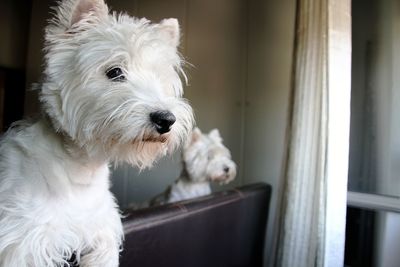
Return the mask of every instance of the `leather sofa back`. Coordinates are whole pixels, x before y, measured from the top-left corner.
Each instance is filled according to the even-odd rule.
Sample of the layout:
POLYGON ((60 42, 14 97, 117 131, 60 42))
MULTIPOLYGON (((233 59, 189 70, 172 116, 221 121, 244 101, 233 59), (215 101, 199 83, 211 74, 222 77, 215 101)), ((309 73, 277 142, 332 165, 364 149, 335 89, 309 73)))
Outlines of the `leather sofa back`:
POLYGON ((120 260, 120 267, 249 267, 262 266, 265 233, 271 192, 271 186, 264 184, 253 184, 228 191, 216 193, 212 195, 196 199, 130 212, 124 220, 125 241, 120 260))

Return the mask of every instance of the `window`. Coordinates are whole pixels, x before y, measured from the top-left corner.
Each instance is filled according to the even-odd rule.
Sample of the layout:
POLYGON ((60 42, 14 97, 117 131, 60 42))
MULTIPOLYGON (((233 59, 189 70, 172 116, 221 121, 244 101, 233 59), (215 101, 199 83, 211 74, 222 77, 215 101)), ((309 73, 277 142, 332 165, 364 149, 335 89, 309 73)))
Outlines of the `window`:
POLYGON ((399 51, 400 43, 400 1, 394 0, 352 0, 352 83, 351 122, 348 193, 348 201, 346 239, 346 251, 345 262, 346 266, 400 266, 400 254, 392 249, 400 247, 400 115, 400 55, 399 51))

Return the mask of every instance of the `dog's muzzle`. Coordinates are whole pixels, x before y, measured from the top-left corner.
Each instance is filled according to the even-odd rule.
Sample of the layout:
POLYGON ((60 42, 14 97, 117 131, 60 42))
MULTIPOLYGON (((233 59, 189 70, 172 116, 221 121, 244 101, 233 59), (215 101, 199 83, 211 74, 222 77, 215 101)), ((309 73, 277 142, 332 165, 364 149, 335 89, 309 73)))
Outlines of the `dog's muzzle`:
POLYGON ((176 117, 171 112, 167 111, 158 111, 150 113, 150 119, 153 124, 154 125, 156 130, 159 134, 163 134, 169 132, 171 128, 171 127, 176 121, 176 117))

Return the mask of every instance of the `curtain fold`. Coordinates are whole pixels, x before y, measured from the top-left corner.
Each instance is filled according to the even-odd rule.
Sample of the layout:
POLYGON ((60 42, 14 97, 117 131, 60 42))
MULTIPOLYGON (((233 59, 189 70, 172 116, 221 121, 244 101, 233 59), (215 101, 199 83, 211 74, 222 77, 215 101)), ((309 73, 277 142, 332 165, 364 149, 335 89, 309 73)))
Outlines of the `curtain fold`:
POLYGON ((350 29, 350 0, 340 0, 333 4, 334 0, 297 0, 296 31, 293 72, 292 108, 290 119, 288 151, 287 155, 282 216, 278 249, 277 266, 289 267, 334 266, 343 266, 344 239, 347 183, 348 142, 350 110, 350 29), (339 104, 338 97, 342 98, 339 104))

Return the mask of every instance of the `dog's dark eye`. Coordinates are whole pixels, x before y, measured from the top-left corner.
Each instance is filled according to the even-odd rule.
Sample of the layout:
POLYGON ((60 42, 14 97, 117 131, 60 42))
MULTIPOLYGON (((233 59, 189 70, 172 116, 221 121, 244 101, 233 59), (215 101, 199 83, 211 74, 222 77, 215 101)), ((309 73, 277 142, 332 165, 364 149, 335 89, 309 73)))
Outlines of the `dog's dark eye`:
POLYGON ((114 67, 107 70, 106 73, 107 78, 111 80, 112 81, 118 82, 122 82, 126 80, 126 78, 121 68, 119 67, 114 67))

